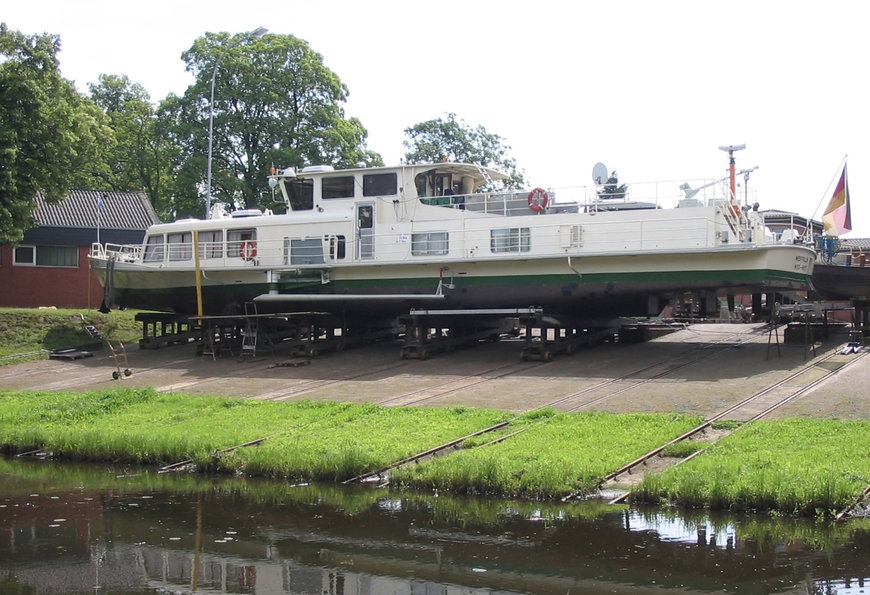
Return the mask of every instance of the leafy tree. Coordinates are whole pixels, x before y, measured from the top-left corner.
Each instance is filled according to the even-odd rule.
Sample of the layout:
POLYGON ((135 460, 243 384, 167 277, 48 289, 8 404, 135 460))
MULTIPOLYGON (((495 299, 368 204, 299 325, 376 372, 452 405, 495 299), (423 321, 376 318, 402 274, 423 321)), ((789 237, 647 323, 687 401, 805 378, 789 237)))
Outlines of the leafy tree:
POLYGON ((57 57, 60 47, 59 37, 52 35, 27 35, 9 30, 4 22, 0 27, 0 56, 6 58, 0 62, 0 243, 14 243, 20 241, 24 232, 33 225, 32 212, 36 195, 41 192, 47 203, 60 202, 73 187, 93 187, 93 172, 102 158, 100 151, 112 142, 112 133, 98 107, 78 93, 72 83, 60 76, 57 57))
POLYGON ((599 199, 624 199, 627 192, 627 184, 621 184, 620 186, 616 170, 615 172, 613 170, 603 186, 598 192, 599 199))
POLYGON ((487 132, 483 125, 473 129, 463 121, 457 121, 455 114, 449 113, 446 119, 435 119, 420 123, 404 130, 409 140, 402 142, 407 150, 405 160, 409 163, 427 163, 448 160, 466 163, 474 163, 497 170, 509 176, 503 183, 506 188, 521 188, 525 183, 523 173, 517 170, 516 161, 508 156, 509 146, 504 145, 502 137, 487 132))
POLYGON ((160 115, 173 137, 174 144, 183 148, 173 171, 177 181, 175 201, 179 215, 202 215, 207 168, 209 112, 213 109, 212 201, 249 207, 269 205, 268 173, 270 168, 326 163, 342 167, 362 162, 371 165, 383 164, 380 156, 364 148, 368 133, 356 118, 345 119, 341 105, 349 93, 337 75, 325 67, 321 56, 310 49, 307 43, 290 35, 269 34, 261 38, 242 42, 244 38, 223 33, 208 33, 181 56, 196 79, 182 97, 170 96, 161 104, 160 115), (215 78, 214 105, 209 105, 210 87, 213 74, 215 78))
POLYGON ((90 84, 91 98, 107 115, 115 135, 115 142, 108 154, 99 175, 110 188, 117 190, 143 189, 158 213, 164 218, 171 217, 170 193, 172 188, 170 173, 170 160, 177 151, 169 142, 165 128, 158 119, 147 92, 141 85, 132 83, 126 75, 104 75, 100 76, 98 85, 90 84))

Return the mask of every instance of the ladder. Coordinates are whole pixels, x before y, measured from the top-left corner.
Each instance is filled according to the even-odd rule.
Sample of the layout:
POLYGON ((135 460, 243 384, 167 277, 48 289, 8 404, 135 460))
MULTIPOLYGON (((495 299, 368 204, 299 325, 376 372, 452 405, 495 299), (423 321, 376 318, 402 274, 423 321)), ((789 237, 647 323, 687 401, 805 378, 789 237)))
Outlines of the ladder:
POLYGON ((490 192, 495 192, 495 187, 494 182, 488 172, 483 166, 478 163, 473 163, 485 181, 486 185, 490 192))
POLYGON ((258 323, 256 302, 247 302, 244 304, 245 316, 245 327, 240 357, 248 356, 253 358, 256 354, 256 350, 258 334, 258 323))

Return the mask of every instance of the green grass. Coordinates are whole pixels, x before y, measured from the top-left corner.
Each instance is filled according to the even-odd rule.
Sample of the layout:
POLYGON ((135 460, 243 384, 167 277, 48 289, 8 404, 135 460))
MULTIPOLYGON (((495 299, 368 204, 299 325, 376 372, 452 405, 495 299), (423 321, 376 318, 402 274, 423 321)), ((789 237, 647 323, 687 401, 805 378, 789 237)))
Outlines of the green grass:
MULTIPOLYGON (((135 464, 164 465, 192 459, 200 471, 335 482, 384 467, 415 454, 514 417, 508 412, 461 407, 439 408, 395 407, 321 401, 278 402, 158 393, 152 389, 118 389, 86 393, 0 392, 0 449, 15 453, 40 448, 60 459, 135 464), (217 451, 265 437, 260 446, 240 448, 217 455, 217 451)), ((634 502, 673 503, 681 507, 757 511, 806 516, 827 516, 851 503, 870 481, 870 422, 795 419, 750 424, 718 442, 687 463, 645 478, 633 492, 634 502)), ((700 418, 671 414, 558 413, 542 409, 513 420, 508 429, 465 441, 464 447, 447 455, 396 470, 392 478, 393 486, 430 491, 543 500, 594 490, 605 475, 700 423, 700 418), (514 435, 499 443, 488 443, 495 436, 514 435)), ((676 449, 669 455, 686 456, 690 450, 676 449)))
POLYGON ((772 511, 803 516, 827 516, 849 505, 870 482, 870 423, 831 420, 790 419, 781 421, 756 422, 730 435, 711 447, 702 455, 684 464, 647 477, 632 492, 633 501, 657 503, 668 502, 687 508, 698 507, 736 511, 772 511))
POLYGON ((700 418, 669 414, 635 414, 619 415, 592 412, 576 414, 556 413, 551 411, 545 418, 537 411, 535 417, 521 420, 529 427, 526 431, 502 442, 469 450, 399 470, 392 477, 401 486, 418 489, 433 489, 447 492, 543 499, 565 496, 578 491, 592 491, 604 475, 657 446, 677 436, 700 423, 700 418))
POLYGON ((705 441, 683 440, 664 448, 661 453, 661 456, 675 458, 685 458, 704 448, 708 447, 710 443, 705 441))
POLYGON ((23 357, 8 357, 20 354, 36 354, 53 350, 73 347, 94 342, 85 331, 82 322, 82 317, 110 339, 125 341, 138 340, 141 336, 141 323, 134 321, 135 311, 113 311, 108 314, 103 314, 93 310, 1 308, 0 313, 0 365, 47 356, 43 355, 31 355, 23 357))
POLYGON ((77 460, 94 460, 165 465, 191 459, 202 469, 233 473, 337 481, 383 467, 395 461, 494 424, 510 416, 504 412, 457 407, 441 409, 388 408, 375 405, 314 401, 279 403, 217 397, 189 397, 177 394, 160 394, 151 389, 122 389, 96 393, 0 392, 0 433, 4 447, 20 451, 39 448, 52 451, 55 457, 77 460), (216 458, 213 452, 262 438, 268 438, 259 446, 238 449, 216 458))

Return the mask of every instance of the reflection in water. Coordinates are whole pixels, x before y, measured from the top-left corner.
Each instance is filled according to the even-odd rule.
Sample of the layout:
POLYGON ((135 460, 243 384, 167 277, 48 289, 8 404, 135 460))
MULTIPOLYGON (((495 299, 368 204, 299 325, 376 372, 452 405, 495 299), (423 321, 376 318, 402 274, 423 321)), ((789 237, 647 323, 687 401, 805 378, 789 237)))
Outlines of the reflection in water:
POLYGON ((356 595, 389 593, 406 594, 582 593, 708 592, 831 594, 870 593, 870 527, 865 520, 836 524, 753 517, 720 516, 610 507, 600 503, 545 505, 540 503, 447 498, 330 486, 289 486, 283 483, 185 475, 134 474, 92 467, 0 460, 0 593, 143 593, 166 592, 272 593, 356 595))

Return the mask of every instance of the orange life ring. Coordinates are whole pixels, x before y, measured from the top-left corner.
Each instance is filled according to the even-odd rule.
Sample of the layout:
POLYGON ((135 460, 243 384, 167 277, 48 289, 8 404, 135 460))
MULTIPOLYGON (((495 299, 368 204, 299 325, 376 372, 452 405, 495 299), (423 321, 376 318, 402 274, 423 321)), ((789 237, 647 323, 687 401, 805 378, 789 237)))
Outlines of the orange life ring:
POLYGON ((542 212, 547 208, 549 201, 549 193, 543 189, 539 187, 531 191, 528 196, 528 205, 531 210, 537 212, 542 212))
POLYGON ((256 242, 252 241, 245 241, 240 244, 239 251, 239 256, 246 261, 250 261, 254 259, 257 255, 257 246, 256 242))

